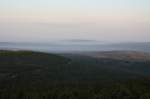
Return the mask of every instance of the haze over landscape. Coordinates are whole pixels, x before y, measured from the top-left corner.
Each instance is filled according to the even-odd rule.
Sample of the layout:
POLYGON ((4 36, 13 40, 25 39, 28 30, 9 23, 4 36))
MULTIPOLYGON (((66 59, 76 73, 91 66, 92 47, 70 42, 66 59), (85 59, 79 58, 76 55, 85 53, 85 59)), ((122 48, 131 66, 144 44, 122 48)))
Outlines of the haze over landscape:
POLYGON ((0 99, 150 99, 150 0, 0 0, 0 99))

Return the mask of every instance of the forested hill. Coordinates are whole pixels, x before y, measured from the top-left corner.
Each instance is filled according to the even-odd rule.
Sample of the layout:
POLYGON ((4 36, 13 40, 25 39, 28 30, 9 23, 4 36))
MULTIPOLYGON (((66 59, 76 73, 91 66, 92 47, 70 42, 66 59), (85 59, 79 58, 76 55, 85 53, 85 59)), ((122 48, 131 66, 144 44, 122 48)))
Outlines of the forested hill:
POLYGON ((40 52, 28 51, 12 51, 0 50, 0 62, 1 66, 3 64, 12 65, 13 68, 13 65, 28 65, 43 66, 57 65, 61 64, 65 64, 70 60, 59 55, 53 54, 44 53, 40 52))
MULTIPOLYGON (((101 58, 97 57, 90 56, 82 54, 72 54, 68 53, 62 54, 52 54, 40 52, 26 51, 11 51, 1 50, 0 53, 0 99, 123 99, 121 98, 130 99, 149 99, 150 95, 150 60, 139 61, 139 57, 137 60, 134 57, 134 61, 123 58, 121 60, 116 58, 102 57, 101 58)), ((124 55, 123 53, 119 55, 124 55)))

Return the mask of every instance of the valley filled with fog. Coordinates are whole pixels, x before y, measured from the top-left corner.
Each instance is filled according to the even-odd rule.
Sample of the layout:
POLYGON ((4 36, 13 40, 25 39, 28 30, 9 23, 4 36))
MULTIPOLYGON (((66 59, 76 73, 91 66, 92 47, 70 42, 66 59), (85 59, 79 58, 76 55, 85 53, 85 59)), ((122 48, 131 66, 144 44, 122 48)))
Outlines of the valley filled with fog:
POLYGON ((137 51, 146 52, 150 52, 150 42, 136 42, 120 43, 111 43, 98 41, 86 40, 63 40, 61 41, 56 41, 45 43, 35 43, 13 42, 0 42, 0 49, 16 50, 31 50, 36 51, 53 52, 73 52, 95 51, 115 51, 113 50, 120 51, 120 50, 127 51, 137 51))

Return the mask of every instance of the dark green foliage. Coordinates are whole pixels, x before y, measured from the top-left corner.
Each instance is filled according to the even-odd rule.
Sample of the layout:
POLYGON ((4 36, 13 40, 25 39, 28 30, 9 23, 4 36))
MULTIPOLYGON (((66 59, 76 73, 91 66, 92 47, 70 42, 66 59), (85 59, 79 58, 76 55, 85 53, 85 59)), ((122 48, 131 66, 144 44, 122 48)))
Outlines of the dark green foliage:
POLYGON ((29 88, 19 88, 13 89, 1 90, 0 95, 0 99, 149 99, 150 93, 150 84, 145 84, 145 81, 139 80, 134 80, 132 81, 131 81, 113 84, 105 86, 98 84, 100 85, 90 85, 86 86, 78 85, 68 85, 50 86, 46 88, 39 87, 37 88, 27 87, 29 88))
POLYGON ((59 55, 43 53, 38 52, 26 51, 0 51, 0 99, 150 99, 150 77, 149 79, 150 73, 150 61, 136 61, 108 59, 99 59, 91 58, 86 56, 74 55, 59 55))

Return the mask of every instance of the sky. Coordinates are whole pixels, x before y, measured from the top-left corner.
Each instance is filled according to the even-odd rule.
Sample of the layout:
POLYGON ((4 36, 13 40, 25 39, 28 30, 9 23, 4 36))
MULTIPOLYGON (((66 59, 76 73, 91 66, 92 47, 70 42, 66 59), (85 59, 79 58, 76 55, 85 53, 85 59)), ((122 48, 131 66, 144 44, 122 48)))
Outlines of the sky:
POLYGON ((54 40, 82 39, 85 40, 95 40, 107 42, 150 42, 150 0, 0 0, 0 42, 48 42, 54 40))

